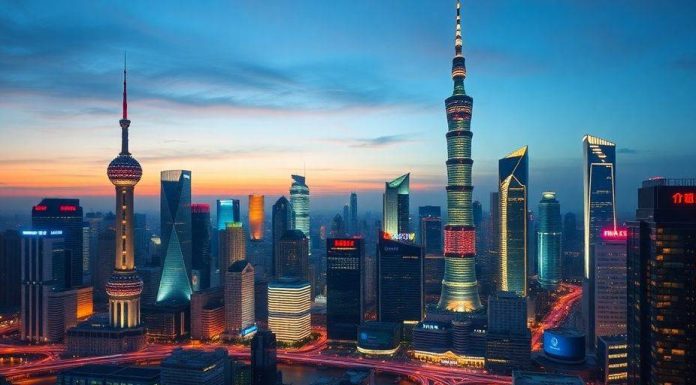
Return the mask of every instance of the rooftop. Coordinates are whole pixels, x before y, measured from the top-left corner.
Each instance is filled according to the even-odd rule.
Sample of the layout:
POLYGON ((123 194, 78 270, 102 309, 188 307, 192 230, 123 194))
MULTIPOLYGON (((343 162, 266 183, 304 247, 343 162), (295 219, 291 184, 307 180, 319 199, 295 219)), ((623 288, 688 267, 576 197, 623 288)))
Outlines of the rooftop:
POLYGON ((226 349, 219 348, 214 351, 208 351, 193 349, 186 349, 178 348, 173 351, 171 355, 164 359, 161 364, 161 367, 170 367, 205 371, 222 359, 228 358, 228 354, 226 349))

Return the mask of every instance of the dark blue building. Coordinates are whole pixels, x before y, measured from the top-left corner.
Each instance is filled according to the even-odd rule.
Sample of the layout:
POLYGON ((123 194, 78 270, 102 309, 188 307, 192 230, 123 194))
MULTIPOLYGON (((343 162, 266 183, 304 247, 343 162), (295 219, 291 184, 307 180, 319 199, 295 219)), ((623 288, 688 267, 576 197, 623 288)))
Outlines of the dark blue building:
POLYGON ((329 238, 327 242, 327 257, 326 280, 327 302, 327 328, 328 338, 332 340, 356 340, 358 327, 362 321, 363 303, 362 295, 364 262, 365 258, 365 249, 364 238, 329 238))
POLYGON ((384 238, 388 235, 382 232, 378 242, 377 275, 378 309, 378 320, 383 322, 416 323, 423 319, 423 272, 424 262, 422 250, 420 246, 410 243, 384 238))

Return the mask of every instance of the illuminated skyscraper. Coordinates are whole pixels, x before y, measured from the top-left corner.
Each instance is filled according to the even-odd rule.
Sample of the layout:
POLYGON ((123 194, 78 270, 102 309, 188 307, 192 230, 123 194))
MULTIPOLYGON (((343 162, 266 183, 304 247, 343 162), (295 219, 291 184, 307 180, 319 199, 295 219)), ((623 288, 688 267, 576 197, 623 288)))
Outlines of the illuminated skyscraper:
POLYGON ((277 246, 276 265, 274 270, 277 278, 288 277, 293 277, 309 281, 309 264, 308 260, 309 250, 309 240, 300 230, 289 230, 280 238, 277 246))
POLYGON ((161 172, 161 217, 162 249, 164 253, 162 275, 157 297, 157 302, 172 300, 179 300, 188 301, 192 292, 190 271, 191 267, 191 238, 192 234, 191 223, 191 172, 186 170, 170 170, 161 172))
POLYGON ((253 241, 259 241, 263 239, 264 233, 265 212, 264 209, 264 195, 249 195, 248 211, 249 219, 249 225, 250 239, 253 241))
POLYGON ((667 384, 680 385, 693 384, 696 377, 696 324, 694 313, 696 306, 696 179, 671 179, 658 178, 644 182, 638 192, 638 207, 635 221, 628 224, 627 264, 628 304, 628 385, 667 384))
POLYGON ((594 319, 586 333, 588 345, 594 347, 599 343, 599 337, 606 336, 623 335, 627 334, 627 258, 627 230, 623 226, 616 229, 608 228, 602 231, 601 238, 593 247, 595 279, 589 289, 593 292, 595 300, 594 319))
POLYGON ((562 279, 561 253, 562 231, 562 224, 560 210, 560 204, 555 197, 555 192, 544 192, 541 200, 539 204, 539 224, 537 233, 538 253, 537 261, 538 265, 538 280, 542 286, 548 289, 555 289, 562 279))
POLYGON ((306 183, 305 176, 292 175, 293 182, 290 189, 290 200, 292 205, 292 209, 294 213, 294 228, 303 232, 309 241, 310 239, 310 204, 309 189, 306 183))
POLYGON ((271 276, 276 276, 275 268, 276 266, 278 245, 281 237, 289 230, 294 228, 293 219, 294 214, 290 202, 283 196, 276 201, 272 208, 272 253, 271 276))
POLYGON ((385 191, 383 195, 383 219, 382 223, 383 231, 391 235, 410 232, 409 221, 410 177, 410 173, 407 173, 389 182, 385 182, 385 191))
POLYGON ((234 263, 242 260, 246 260, 246 237, 243 226, 241 222, 228 222, 225 230, 219 232, 219 253, 220 279, 221 284, 223 287, 227 269, 234 263))
MULTIPOLYGON (((601 239, 602 232, 606 229, 616 229, 617 223, 615 202, 616 148, 615 144, 602 138, 587 135, 583 138, 584 172, 584 186, 583 190, 584 206, 584 241, 583 316, 586 323, 585 330, 588 341, 594 341, 595 300, 596 296, 593 286, 595 282, 595 270, 594 247, 601 239)), ((595 344, 590 342, 589 347, 594 350, 595 344)))
POLYGON ((359 326, 362 320, 363 310, 363 304, 362 289, 364 285, 362 272, 365 258, 365 246, 363 238, 333 238, 327 240, 326 294, 327 300, 327 334, 329 339, 336 340, 356 340, 359 326))
POLYGON ((311 287, 309 282, 295 278, 282 278, 268 284, 268 306, 269 316, 268 325, 271 330, 276 334, 279 341, 292 343, 301 340, 310 336, 311 330, 311 287))
POLYGON ((378 320, 384 322, 393 322, 414 324, 423 319, 424 309, 423 274, 424 264, 423 251, 421 246, 408 242, 386 239, 387 233, 381 233, 382 237, 378 240, 377 271, 378 320))
POLYGON ((216 222, 217 224, 216 228, 219 230, 223 230, 226 228, 226 224, 232 222, 241 222, 240 213, 240 204, 239 200, 235 199, 224 199, 222 200, 217 200, 217 213, 216 211, 217 218, 216 222))
POLYGON ((442 292, 438 308, 455 312, 473 312, 482 308, 475 271, 475 230, 472 211, 472 195, 473 187, 471 177, 472 164, 471 153, 472 133, 470 129, 473 99, 466 94, 464 87, 466 72, 465 59, 462 53, 462 44, 460 6, 459 0, 457 6, 455 45, 455 56, 452 63, 452 78, 454 82, 453 94, 445 100, 448 125, 448 131, 446 135, 448 159, 446 163, 448 176, 447 197, 448 223, 445 227, 444 236, 445 272, 442 287, 442 292))
POLYGON ((66 256, 66 277, 60 279, 65 288, 83 285, 83 211, 78 199, 45 198, 37 205, 32 208, 32 228, 44 230, 57 230, 62 231, 65 244, 66 256))
POLYGON ((521 296, 525 296, 527 288, 527 244, 528 236, 527 231, 528 209, 528 156, 527 145, 499 160, 500 237, 499 290, 514 292, 521 296))
POLYGON ((210 288, 211 264, 211 233, 210 208, 208 204, 199 204, 191 204, 192 240, 192 279, 193 291, 210 288))
POLYGON ((230 338, 247 337, 251 337, 256 330, 255 319, 254 284, 254 269, 252 265, 245 260, 239 260, 230 265, 226 271, 224 294, 225 298, 225 327, 226 333, 230 338))

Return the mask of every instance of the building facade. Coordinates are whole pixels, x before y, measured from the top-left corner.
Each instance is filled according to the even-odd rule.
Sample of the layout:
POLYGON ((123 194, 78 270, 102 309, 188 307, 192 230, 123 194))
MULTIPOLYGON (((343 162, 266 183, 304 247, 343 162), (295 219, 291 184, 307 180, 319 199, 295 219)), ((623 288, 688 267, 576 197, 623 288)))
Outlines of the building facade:
POLYGON ((282 376, 277 368, 277 358, 276 335, 268 330, 261 330, 252 337, 251 348, 251 369, 252 385, 278 385, 282 384, 282 376))
POLYGON ((690 384, 696 377, 696 324, 693 317, 696 300, 696 179, 678 180, 657 178, 643 182, 638 192, 638 207, 635 221, 629 223, 627 252, 628 297, 628 383, 632 385, 643 384, 690 384))
POLYGON ((209 288, 211 284, 211 227, 210 208, 208 204, 191 204, 192 249, 192 290, 197 291, 209 288))
POLYGON ((327 309, 327 330, 328 338, 332 340, 346 340, 353 341, 357 339, 358 328, 362 320, 363 310, 363 301, 362 290, 364 283, 363 269, 365 258, 365 249, 364 238, 331 238, 326 240, 327 248, 327 266, 326 287, 327 309))
POLYGON ((591 286, 594 294, 594 317, 593 328, 588 328, 588 346, 597 346, 599 336, 626 335, 627 329, 627 228, 618 226, 615 230, 611 228, 603 230, 600 240, 593 246, 595 280, 591 286))
POLYGON ((556 194, 553 192, 543 192, 542 199, 539 204, 539 222, 537 232, 537 268, 538 280, 542 287, 552 290, 556 288, 562 279, 562 223, 560 209, 560 204, 556 199, 556 194))
POLYGON ((212 287, 192 293, 190 305, 191 323, 191 339, 200 341, 215 340, 219 338, 225 330, 225 310, 224 291, 222 287, 212 287))
POLYGON ((523 370, 531 367, 531 333, 527 326, 527 299, 512 292, 500 292, 490 296, 488 300, 488 328, 486 336, 485 368, 491 372, 508 374, 515 370, 523 370))
POLYGON ((528 148, 524 146, 499 160, 500 238, 499 291, 512 291, 522 296, 526 296, 527 286, 528 218, 528 148))
POLYGON ((311 237, 310 236, 310 192, 306 182, 306 176, 292 175, 292 184, 290 188, 290 200, 293 213, 293 228, 302 231, 309 241, 311 237))
POLYGON ((264 234, 265 214, 264 203, 265 199, 264 195, 249 195, 248 200, 249 198, 248 208, 250 240, 255 241, 259 241, 263 240, 264 234))
POLYGON ((409 323, 414 324, 423 319, 424 311, 423 278, 424 259, 421 247, 415 244, 385 238, 389 235, 382 232, 378 244, 377 269, 377 284, 378 320, 382 322, 409 323))
POLYGON ((270 329, 276 336, 278 341, 289 343, 297 342, 309 337, 311 333, 311 287, 309 282, 295 278, 281 278, 268 284, 268 325, 270 329))
POLYGON ((271 272, 271 276, 276 276, 275 268, 277 259, 276 259, 278 244, 281 237, 289 230, 293 229, 294 227, 293 221, 294 215, 290 202, 283 196, 276 201, 272 208, 272 251, 271 272))
POLYGON ((256 330, 255 321, 255 300, 254 269, 252 265, 245 260, 239 260, 230 265, 226 272, 224 291, 225 299, 225 324, 226 336, 229 338, 251 337, 256 330))
POLYGON ((279 240, 276 246, 276 256, 275 260, 276 264, 274 270, 276 274, 276 278, 289 277, 298 278, 309 281, 309 238, 302 232, 296 229, 287 231, 279 240))
POLYGON ((168 170, 161 172, 161 182, 160 209, 163 258, 162 273, 158 292, 157 301, 162 302, 174 300, 179 301, 188 301, 192 292, 191 267, 192 258, 191 197, 191 172, 187 170, 168 170))
POLYGON ((65 278, 55 277, 66 288, 83 285, 83 211, 78 199, 45 198, 37 205, 32 207, 32 228, 51 231, 62 231, 66 254, 65 278))
POLYGON ((234 262, 246 260, 246 237, 245 230, 241 222, 228 222, 224 230, 219 231, 218 264, 220 268, 220 282, 223 287, 224 285, 225 276, 228 269, 234 262))
POLYGON ((385 191, 383 195, 383 211, 382 228, 384 232, 392 235, 406 233, 410 232, 409 216, 410 216, 409 208, 410 194, 410 173, 401 176, 389 182, 385 182, 385 191))
POLYGON ((161 385, 197 385, 201 384, 212 385, 227 385, 231 362, 227 350, 223 348, 219 348, 212 351, 207 351, 195 349, 187 349, 177 348, 166 358, 160 363, 161 373, 161 385))
POLYGON ((21 302, 21 288, 22 284, 21 275, 21 236, 19 232, 15 230, 6 230, 0 234, 0 309, 8 310, 20 308, 21 302))

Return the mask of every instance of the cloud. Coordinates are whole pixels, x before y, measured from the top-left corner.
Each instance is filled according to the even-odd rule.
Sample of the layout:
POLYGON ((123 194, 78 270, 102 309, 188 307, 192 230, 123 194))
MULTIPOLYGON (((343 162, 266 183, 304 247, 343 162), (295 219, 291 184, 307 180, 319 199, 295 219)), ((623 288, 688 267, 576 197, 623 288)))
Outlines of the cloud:
POLYGON ((349 146, 357 148, 380 148, 411 142, 413 141, 413 138, 405 135, 385 135, 372 138, 353 139, 349 141, 349 146))

